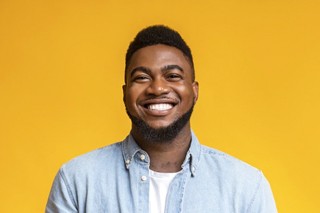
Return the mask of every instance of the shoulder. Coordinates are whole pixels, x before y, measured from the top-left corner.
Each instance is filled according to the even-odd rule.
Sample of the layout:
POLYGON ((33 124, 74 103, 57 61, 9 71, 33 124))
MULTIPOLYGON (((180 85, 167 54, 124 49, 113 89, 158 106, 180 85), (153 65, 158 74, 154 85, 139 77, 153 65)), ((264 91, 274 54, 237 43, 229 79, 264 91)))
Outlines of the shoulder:
POLYGON ((238 168, 246 171, 259 172, 260 170, 241 160, 226 153, 210 147, 203 145, 201 145, 201 154, 202 158, 207 161, 211 161, 218 165, 224 165, 225 170, 226 169, 236 169, 238 168))
POLYGON ((61 172, 68 176, 80 176, 84 175, 93 174, 103 171, 107 168, 111 166, 115 166, 123 161, 119 160, 122 158, 121 143, 122 142, 118 142, 89 152, 76 157, 65 163, 64 163, 60 169, 60 173, 61 172))
MULTIPOLYGON (((208 200, 213 197, 224 202, 218 203, 216 204, 219 205, 227 201, 228 205, 238 206, 236 207, 246 212, 276 212, 276 210, 270 186, 267 180, 261 171, 245 162, 221 151, 206 146, 200 145, 199 159, 197 165, 195 178, 192 179, 196 186, 196 189, 205 192, 210 195, 208 200)), ((231 206, 222 207, 227 209, 231 206)))
POLYGON ((261 171, 245 162, 234 157, 228 154, 210 147, 205 146, 201 144, 201 154, 199 162, 199 166, 200 165, 209 170, 211 174, 217 176, 226 182, 230 183, 234 183, 237 185, 241 185, 245 187, 250 186, 254 188, 257 187, 264 177, 261 171))
POLYGON ((201 155, 199 163, 201 172, 199 171, 204 177, 212 182, 212 185, 218 185, 220 189, 224 192, 226 199, 230 199, 237 203, 246 203, 246 208, 252 204, 257 197, 263 196, 263 191, 270 191, 270 188, 266 179, 261 170, 254 167, 245 162, 234 157, 221 151, 205 146, 201 146, 201 155))
POLYGON ((247 163, 221 151, 205 146, 201 146, 202 159, 201 160, 206 169, 210 170, 210 178, 218 180, 216 182, 227 194, 227 199, 231 197, 238 206, 246 204, 243 208, 247 212, 276 213, 277 211, 270 185, 268 181, 262 172, 262 171, 252 166, 247 163))

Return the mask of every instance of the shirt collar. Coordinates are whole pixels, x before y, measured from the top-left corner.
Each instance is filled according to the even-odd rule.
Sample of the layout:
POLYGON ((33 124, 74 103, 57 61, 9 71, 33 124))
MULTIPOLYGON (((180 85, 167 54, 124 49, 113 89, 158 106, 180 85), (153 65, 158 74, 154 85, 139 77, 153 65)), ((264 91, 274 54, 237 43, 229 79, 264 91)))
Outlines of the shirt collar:
POLYGON ((122 146, 122 150, 125 163, 127 169, 128 169, 132 161, 134 156, 137 152, 142 151, 142 150, 135 141, 132 135, 131 134, 126 137, 127 138, 123 141, 122 146))
MULTIPOLYGON (((193 177, 195 175, 200 157, 201 146, 198 140, 193 131, 191 131, 191 142, 190 147, 187 153, 184 161, 182 165, 183 170, 187 165, 190 165, 190 171, 193 177)), ((133 159, 133 158, 137 152, 144 152, 138 145, 131 134, 126 137, 122 144, 122 150, 125 164, 127 169, 129 169, 131 163, 133 159)))
POLYGON ((201 146, 198 140, 193 131, 191 131, 191 142, 190 147, 188 151, 185 159, 182 165, 182 168, 185 168, 186 165, 190 165, 190 171, 193 177, 194 176, 198 167, 198 165, 200 158, 201 146))

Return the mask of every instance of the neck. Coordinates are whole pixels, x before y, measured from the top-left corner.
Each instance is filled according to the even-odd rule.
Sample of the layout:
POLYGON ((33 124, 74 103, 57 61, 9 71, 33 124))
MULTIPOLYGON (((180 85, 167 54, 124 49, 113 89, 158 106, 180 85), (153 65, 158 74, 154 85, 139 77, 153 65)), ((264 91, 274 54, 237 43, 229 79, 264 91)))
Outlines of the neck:
POLYGON ((147 152, 150 158, 150 169, 154 171, 161 172, 177 172, 181 170, 181 166, 185 158, 187 152, 190 146, 191 140, 191 135, 190 124, 188 123, 182 129, 175 138, 169 141, 160 141, 156 142, 152 141, 146 141, 141 134, 137 133, 133 127, 131 133, 137 142, 140 147, 147 152))

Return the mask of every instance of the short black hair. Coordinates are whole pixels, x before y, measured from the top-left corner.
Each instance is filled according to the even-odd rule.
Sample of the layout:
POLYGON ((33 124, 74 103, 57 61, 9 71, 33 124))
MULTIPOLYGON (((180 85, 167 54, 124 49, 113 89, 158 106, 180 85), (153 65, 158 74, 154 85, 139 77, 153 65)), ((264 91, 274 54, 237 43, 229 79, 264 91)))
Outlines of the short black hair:
POLYGON ((126 77, 126 73, 128 65, 133 54, 138 50, 145 47, 160 44, 162 44, 175 47, 176 48, 183 52, 183 54, 187 57, 192 69, 192 79, 194 82, 195 76, 193 59, 191 51, 189 47, 178 32, 166 26, 162 25, 154 25, 143 29, 139 32, 134 39, 130 44, 127 50, 125 61, 125 79, 126 77))

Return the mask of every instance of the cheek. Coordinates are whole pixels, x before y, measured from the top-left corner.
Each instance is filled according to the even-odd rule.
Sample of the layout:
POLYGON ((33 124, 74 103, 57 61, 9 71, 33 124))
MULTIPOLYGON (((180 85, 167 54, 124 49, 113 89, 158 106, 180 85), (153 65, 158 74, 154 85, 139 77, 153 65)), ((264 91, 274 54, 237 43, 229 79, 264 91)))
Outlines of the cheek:
POLYGON ((177 87, 176 90, 182 100, 182 101, 187 102, 193 102, 194 100, 195 94, 192 86, 179 86, 181 87, 177 87))
POLYGON ((132 108, 132 106, 134 102, 134 97, 132 95, 128 94, 127 96, 126 94, 125 100, 125 104, 127 108, 132 108))
POLYGON ((125 98, 126 106, 128 107, 134 107, 136 104, 137 103, 140 92, 139 89, 132 87, 130 88, 126 91, 126 94, 125 98))

